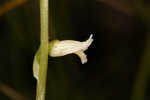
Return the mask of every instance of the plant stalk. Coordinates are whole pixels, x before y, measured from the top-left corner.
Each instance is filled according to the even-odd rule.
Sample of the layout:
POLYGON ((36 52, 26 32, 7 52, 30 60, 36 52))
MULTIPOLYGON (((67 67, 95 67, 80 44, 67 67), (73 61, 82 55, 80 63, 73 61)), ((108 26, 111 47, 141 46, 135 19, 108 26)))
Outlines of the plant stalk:
POLYGON ((147 24, 148 31, 146 44, 144 48, 144 52, 142 57, 141 59, 141 63, 140 63, 138 71, 136 77, 135 83, 133 87, 133 90, 131 96, 131 100, 143 100, 147 99, 146 96, 146 94, 148 86, 150 74, 150 60, 149 62, 150 56, 150 16, 148 12, 150 8, 148 8, 144 5, 144 1, 142 0, 134 0, 135 6, 135 10, 139 15, 143 21, 147 24))
POLYGON ((139 67, 139 69, 136 77, 137 77, 135 81, 134 87, 133 88, 133 92, 131 98, 131 100, 145 100, 145 98, 146 90, 148 86, 148 82, 150 74, 150 60, 149 62, 150 56, 150 35, 148 35, 147 44, 145 48, 145 52, 144 52, 141 63, 139 67))
POLYGON ((41 24, 40 22, 41 26, 40 25, 41 29, 40 44, 40 61, 39 76, 39 80, 37 82, 36 99, 37 100, 45 100, 46 83, 47 78, 47 74, 48 60, 48 21, 49 23, 48 18, 48 0, 40 0, 40 16, 41 24))

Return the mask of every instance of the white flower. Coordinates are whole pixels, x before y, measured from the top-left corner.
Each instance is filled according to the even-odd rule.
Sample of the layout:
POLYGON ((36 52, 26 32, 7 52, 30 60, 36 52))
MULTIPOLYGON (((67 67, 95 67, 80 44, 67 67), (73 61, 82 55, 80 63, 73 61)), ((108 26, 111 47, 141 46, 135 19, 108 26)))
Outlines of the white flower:
POLYGON ((93 41, 93 35, 91 34, 88 40, 87 40, 83 42, 71 40, 61 40, 63 41, 55 40, 50 42, 49 45, 49 55, 53 57, 64 56, 68 54, 75 54, 79 56, 83 65, 85 63, 87 62, 87 57, 85 53, 83 52, 88 49, 88 48, 91 44, 93 41))

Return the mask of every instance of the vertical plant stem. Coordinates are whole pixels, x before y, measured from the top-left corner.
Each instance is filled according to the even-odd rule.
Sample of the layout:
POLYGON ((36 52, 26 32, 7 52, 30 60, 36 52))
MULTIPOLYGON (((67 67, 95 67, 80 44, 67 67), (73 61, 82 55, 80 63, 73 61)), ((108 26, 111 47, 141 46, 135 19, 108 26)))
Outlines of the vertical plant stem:
POLYGON ((40 12, 41 28, 41 36, 40 40, 41 38, 40 43, 40 61, 39 76, 39 80, 37 82, 36 100, 45 100, 46 83, 47 78, 47 74, 48 60, 48 0, 40 0, 40 12))
POLYGON ((138 72, 136 78, 137 76, 133 90, 133 94, 132 95, 131 100, 145 100, 145 96, 146 90, 148 86, 148 82, 150 75, 149 77, 150 73, 150 60, 149 62, 150 56, 150 35, 148 35, 146 49, 145 47, 145 51, 142 58, 141 64, 140 64, 138 72))
POLYGON ((144 1, 142 0, 134 0, 135 8, 136 12, 140 15, 141 19, 147 24, 148 31, 146 44, 144 49, 144 53, 142 57, 141 62, 139 66, 138 72, 137 73, 135 83, 133 89, 133 93, 131 95, 131 100, 146 100, 146 94, 148 86, 149 79, 150 75, 150 59, 149 61, 150 57, 150 19, 149 10, 150 8, 147 8, 145 4, 144 6, 144 1))

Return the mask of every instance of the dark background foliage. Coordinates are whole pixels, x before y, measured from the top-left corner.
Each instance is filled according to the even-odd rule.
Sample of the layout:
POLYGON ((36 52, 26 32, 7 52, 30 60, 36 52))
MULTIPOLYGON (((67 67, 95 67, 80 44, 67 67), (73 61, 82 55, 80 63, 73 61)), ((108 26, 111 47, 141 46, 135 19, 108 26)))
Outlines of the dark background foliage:
MULTIPOLYGON (((67 0, 50 0, 50 28, 50 40, 57 39, 62 40, 66 39, 70 39, 82 41, 86 40, 90 34, 94 34, 94 41, 93 43, 86 52, 88 56, 88 63, 82 65, 79 58, 75 55, 69 55, 62 57, 57 57, 55 58, 49 57, 49 64, 47 81, 47 89, 46 96, 47 100, 129 100, 133 87, 137 71, 142 58, 148 34, 148 27, 146 20, 143 20, 141 16, 136 11, 134 7, 134 2, 123 0, 118 1, 114 0, 67 0)), ((0 17, 0 83, 4 84, 11 88, 19 94, 24 96, 28 100, 33 100, 35 97, 36 81, 33 77, 32 72, 32 64, 35 52, 39 46, 40 40, 40 20, 39 1, 35 0, 28 0, 26 3, 6 13, 0 17)), ((11 100, 10 92, 6 93, 0 88, 0 100, 11 100)), ((5 2, 9 2, 9 0, 2 0, 1 5, 5 2)), ((150 95, 146 94, 147 100, 150 95)))

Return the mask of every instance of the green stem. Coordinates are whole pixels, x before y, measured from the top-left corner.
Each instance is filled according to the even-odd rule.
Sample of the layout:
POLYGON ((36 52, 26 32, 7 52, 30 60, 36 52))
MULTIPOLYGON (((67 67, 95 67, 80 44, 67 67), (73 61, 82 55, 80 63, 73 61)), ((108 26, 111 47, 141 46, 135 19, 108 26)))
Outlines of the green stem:
POLYGON ((150 56, 150 35, 148 35, 148 39, 144 54, 140 65, 139 68, 138 72, 136 78, 137 76, 133 90, 133 94, 132 95, 131 100, 145 100, 144 96, 145 97, 146 90, 148 85, 148 81, 150 73, 150 60, 149 62, 150 56))
POLYGON ((145 96, 148 85, 148 83, 150 75, 150 60, 149 62, 150 56, 150 17, 148 11, 148 10, 145 6, 143 2, 143 0, 136 0, 134 1, 135 5, 135 9, 138 14, 139 14, 143 21, 145 21, 147 24, 149 29, 148 32, 147 39, 145 47, 143 57, 142 55, 141 63, 140 63, 138 71, 135 82, 133 89, 133 92, 131 96, 131 100, 144 100, 146 99, 145 96))
POLYGON ((47 78, 47 74, 48 60, 48 0, 40 0, 40 12, 41 28, 41 36, 40 40, 41 38, 40 45, 40 61, 39 76, 39 80, 37 82, 36 100, 45 100, 46 83, 47 78))

